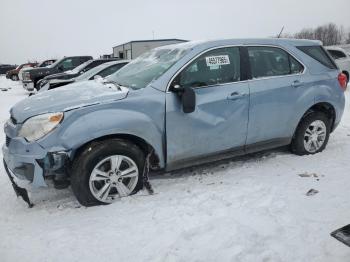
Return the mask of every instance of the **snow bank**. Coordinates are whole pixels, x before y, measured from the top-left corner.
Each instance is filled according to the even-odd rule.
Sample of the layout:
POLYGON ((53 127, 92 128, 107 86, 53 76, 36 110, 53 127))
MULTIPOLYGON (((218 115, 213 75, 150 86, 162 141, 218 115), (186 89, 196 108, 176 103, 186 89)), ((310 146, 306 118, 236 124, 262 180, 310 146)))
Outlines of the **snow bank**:
MULTIPOLYGON (((349 248, 329 236, 330 232, 350 222, 349 194, 350 182, 350 109, 348 100, 343 122, 331 136, 327 149, 322 153, 312 156, 299 157, 280 149, 253 155, 165 175, 151 176, 151 182, 157 194, 149 196, 144 192, 121 200, 112 205, 88 208, 80 207, 69 190, 57 191, 51 188, 32 193, 31 197, 37 205, 32 209, 28 209, 23 201, 17 199, 1 165, 0 170, 0 261, 4 262, 25 260, 34 262, 43 261, 186 261, 299 261, 319 261, 327 262, 348 261, 350 254, 349 248), (312 196, 305 196, 310 189, 315 189, 320 192, 312 196)), ((26 96, 25 91, 16 83, 0 78, 0 87, 10 86, 12 89, 6 92, 0 92, 0 124, 4 123, 8 117, 8 109, 16 102, 26 96)), ((4 143, 4 135, 0 135, 0 143, 4 143)))

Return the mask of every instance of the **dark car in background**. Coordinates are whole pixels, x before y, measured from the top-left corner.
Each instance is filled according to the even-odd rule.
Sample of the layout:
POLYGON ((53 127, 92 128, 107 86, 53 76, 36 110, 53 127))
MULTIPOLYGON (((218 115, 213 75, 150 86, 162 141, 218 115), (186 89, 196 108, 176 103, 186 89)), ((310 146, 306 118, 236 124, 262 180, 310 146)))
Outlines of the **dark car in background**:
POLYGON ((6 78, 10 79, 14 81, 18 81, 19 79, 19 75, 18 75, 21 69, 29 67, 34 67, 38 65, 38 63, 25 63, 20 65, 14 69, 10 70, 6 72, 6 78))
POLYGON ((104 78, 116 72, 124 66, 130 62, 127 60, 120 60, 118 61, 113 61, 104 63, 93 68, 78 76, 71 79, 54 79, 49 81, 43 86, 39 89, 39 93, 40 92, 53 89, 73 83, 78 82, 92 80, 98 78, 104 78))
POLYGON ((16 68, 17 66, 18 65, 3 64, 1 64, 0 67, 0 75, 5 74, 9 71, 16 68))
MULTIPOLYGON (((45 60, 40 63, 36 66, 35 67, 46 67, 54 63, 55 61, 56 63, 56 59, 47 59, 49 60, 45 60)), ((23 68, 19 71, 18 76, 20 81, 23 81, 23 73, 28 70, 32 69, 34 67, 32 67, 27 67, 23 68)))
POLYGON ((23 86, 26 90, 31 91, 38 87, 37 86, 38 81, 49 75, 68 71, 73 69, 85 62, 89 60, 93 59, 92 56, 71 56, 69 57, 65 57, 57 61, 51 65, 43 68, 34 68, 24 72, 23 77, 23 86))
POLYGON ((69 80, 74 78, 86 72, 95 67, 105 63, 108 62, 113 61, 118 59, 95 59, 93 60, 89 60, 84 63, 83 63, 72 70, 55 74, 50 75, 45 77, 39 81, 37 82, 36 89, 39 90, 50 81, 53 80, 69 80))

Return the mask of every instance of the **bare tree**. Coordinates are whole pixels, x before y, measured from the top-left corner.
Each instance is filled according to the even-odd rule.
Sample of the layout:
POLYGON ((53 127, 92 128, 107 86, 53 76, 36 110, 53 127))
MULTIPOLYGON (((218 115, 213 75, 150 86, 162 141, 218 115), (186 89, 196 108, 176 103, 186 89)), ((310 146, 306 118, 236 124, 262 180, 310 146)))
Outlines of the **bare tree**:
MULTIPOLYGON (((333 23, 328 24, 316 27, 315 29, 311 28, 305 28, 298 32, 293 35, 292 36, 293 38, 301 39, 305 39, 318 40, 322 41, 324 45, 337 45, 343 43, 346 38, 343 27, 341 26, 337 26, 337 25, 333 23)), ((284 34, 283 37, 291 37, 291 36, 290 34, 284 34)), ((350 40, 350 32, 348 37, 347 38, 349 42, 350 40)))
POLYGON ((303 39, 313 39, 311 40, 315 39, 315 37, 314 30, 310 28, 306 28, 308 29, 303 29, 299 32, 294 34, 294 38, 303 39))
POLYGON ((346 44, 350 44, 350 31, 349 31, 346 38, 345 42, 346 44))

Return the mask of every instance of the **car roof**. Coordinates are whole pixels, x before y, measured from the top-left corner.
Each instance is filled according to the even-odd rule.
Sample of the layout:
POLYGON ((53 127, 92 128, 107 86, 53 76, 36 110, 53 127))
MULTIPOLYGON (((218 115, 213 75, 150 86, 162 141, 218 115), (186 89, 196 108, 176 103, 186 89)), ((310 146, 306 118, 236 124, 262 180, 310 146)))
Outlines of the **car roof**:
POLYGON ((269 45, 288 46, 292 45, 293 46, 315 46, 322 45, 322 42, 318 40, 291 39, 287 38, 254 38, 250 39, 249 38, 245 39, 233 39, 211 40, 207 40, 191 41, 183 43, 169 45, 158 47, 158 49, 177 48, 184 48, 207 47, 212 47, 230 45, 269 45))

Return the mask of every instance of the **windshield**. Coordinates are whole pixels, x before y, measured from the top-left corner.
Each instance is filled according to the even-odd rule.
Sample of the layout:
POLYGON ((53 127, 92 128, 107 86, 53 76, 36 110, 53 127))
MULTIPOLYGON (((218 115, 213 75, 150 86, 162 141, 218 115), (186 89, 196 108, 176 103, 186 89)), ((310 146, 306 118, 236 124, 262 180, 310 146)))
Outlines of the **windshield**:
POLYGON ((161 48, 154 49, 142 55, 115 73, 106 78, 109 80, 115 82, 119 85, 127 87, 134 89, 138 89, 146 87, 149 83, 157 79, 168 70, 168 69, 185 55, 189 49, 184 47, 180 48, 161 47, 161 48))
POLYGON ((62 58, 62 59, 55 60, 57 61, 52 64, 46 67, 51 68, 53 68, 57 65, 64 59, 66 58, 62 58))

